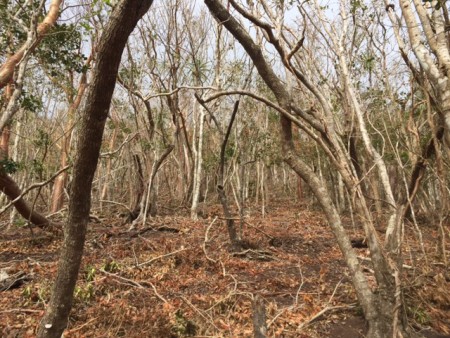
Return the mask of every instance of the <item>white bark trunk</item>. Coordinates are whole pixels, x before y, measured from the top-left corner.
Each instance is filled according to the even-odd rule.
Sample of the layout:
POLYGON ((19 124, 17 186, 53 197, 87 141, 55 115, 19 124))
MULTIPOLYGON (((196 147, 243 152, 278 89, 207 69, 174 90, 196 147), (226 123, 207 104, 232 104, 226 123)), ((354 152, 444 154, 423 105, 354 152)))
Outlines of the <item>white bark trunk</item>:
POLYGON ((202 165, 203 157, 202 159, 203 139, 204 113, 204 109, 195 100, 194 105, 194 111, 198 109, 198 134, 197 138, 194 130, 193 144, 194 160, 195 165, 194 169, 193 182, 193 190, 191 212, 191 219, 196 220, 198 219, 197 209, 198 209, 199 196, 201 180, 202 169, 202 165))

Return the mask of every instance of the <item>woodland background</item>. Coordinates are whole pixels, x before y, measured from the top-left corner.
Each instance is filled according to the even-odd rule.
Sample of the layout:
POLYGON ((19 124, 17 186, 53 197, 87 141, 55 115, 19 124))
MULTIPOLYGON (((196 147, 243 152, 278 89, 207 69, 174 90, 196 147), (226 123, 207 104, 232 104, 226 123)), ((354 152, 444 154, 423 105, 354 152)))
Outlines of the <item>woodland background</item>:
MULTIPOLYGON (((340 325, 352 337, 366 329, 362 316, 368 321, 368 337, 409 336, 409 324, 417 331, 427 328, 450 335, 448 251, 449 229, 450 93, 450 24, 447 1, 302 1, 204 1, 173 0, 149 2, 150 9, 140 20, 125 45, 116 77, 115 90, 106 117, 98 164, 92 184, 90 206, 82 221, 89 222, 85 254, 74 295, 75 301, 66 336, 257 336, 258 311, 266 312, 265 331, 268 336, 307 337, 339 336, 340 325), (376 301, 379 293, 389 300, 376 301)), ((71 227, 70 211, 75 212, 73 174, 81 165, 85 111, 97 102, 89 101, 102 52, 111 19, 131 0, 115 3, 108 1, 4 1, 0 5, 0 86, 0 169, 1 267, 5 274, 0 327, 4 336, 33 336, 49 300, 65 223, 66 241, 71 227)), ((96 155, 85 162, 97 164, 96 155)))

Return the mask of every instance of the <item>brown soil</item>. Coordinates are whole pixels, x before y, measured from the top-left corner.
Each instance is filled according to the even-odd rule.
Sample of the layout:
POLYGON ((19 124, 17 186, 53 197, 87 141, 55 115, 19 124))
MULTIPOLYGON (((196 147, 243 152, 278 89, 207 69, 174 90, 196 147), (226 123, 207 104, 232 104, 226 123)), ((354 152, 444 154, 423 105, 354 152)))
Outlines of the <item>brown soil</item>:
MULTIPOLYGON (((351 338, 364 337, 365 324, 344 264, 332 234, 320 213, 291 203, 279 202, 271 208, 264 219, 256 208, 252 211, 243 230, 250 249, 238 255, 230 253, 224 224, 218 219, 213 223, 215 215, 219 215, 218 206, 213 206, 201 221, 193 222, 186 217, 164 216, 149 220, 146 227, 129 232, 121 219, 98 215, 102 221, 90 224, 83 263, 75 295, 75 303, 65 337, 180 337, 184 336, 207 337, 252 337, 252 298, 257 294, 265 301, 270 337, 351 338), (206 230, 209 238, 205 243, 206 230)), ((26 228, 1 233, 0 238, 0 267, 10 275, 24 271, 27 277, 14 288, 0 293, 0 337, 33 337, 51 291, 61 239, 36 229, 33 237, 26 228)), ((450 337, 450 310, 448 273, 435 257, 436 228, 423 228, 428 264, 426 264, 412 228, 407 226, 404 264, 417 267, 413 269, 405 269, 405 297, 412 322, 417 330, 428 329, 427 337, 450 337)), ((362 238, 361 229, 348 223, 352 238, 362 238)), ((375 287, 375 282, 368 261, 364 261, 367 277, 375 287)), ((367 257, 366 248, 359 248, 358 256, 367 257)))

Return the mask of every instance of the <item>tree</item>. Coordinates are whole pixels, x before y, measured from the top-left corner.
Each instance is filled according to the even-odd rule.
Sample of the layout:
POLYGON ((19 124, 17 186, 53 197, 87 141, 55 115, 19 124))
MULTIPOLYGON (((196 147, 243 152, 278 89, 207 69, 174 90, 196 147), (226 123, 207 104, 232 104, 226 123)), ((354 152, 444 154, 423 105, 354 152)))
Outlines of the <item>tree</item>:
MULTIPOLYGON (((403 311, 399 280, 399 258, 401 242, 394 247, 390 246, 385 249, 380 245, 369 210, 351 162, 338 132, 332 105, 319 88, 299 69, 302 69, 291 60, 302 45, 304 39, 299 39, 297 44, 290 46, 290 51, 286 51, 278 36, 283 36, 279 30, 276 35, 271 25, 248 12, 234 1, 230 0, 231 5, 243 16, 264 32, 266 39, 276 50, 285 69, 296 77, 299 83, 311 92, 320 105, 321 110, 304 111, 292 98, 286 87, 266 60, 260 46, 256 44, 246 30, 228 11, 218 0, 204 0, 212 13, 240 43, 251 58, 262 79, 271 90, 277 101, 276 105, 266 102, 275 106, 280 113, 281 142, 286 163, 308 184, 321 206, 334 233, 347 265, 359 300, 369 326, 367 336, 373 338, 392 336, 411 336, 403 311), (376 293, 371 290, 343 227, 337 210, 324 183, 308 165, 298 157, 293 141, 292 122, 299 127, 325 151, 330 161, 342 176, 349 193, 355 196, 355 208, 362 220, 378 284, 376 293)), ((401 218, 396 220, 396 229, 401 229, 401 218)), ((400 238, 401 233, 397 232, 395 238, 400 238)), ((276 25, 276 29, 281 29, 280 25, 276 25)), ((373 159, 379 163, 379 157, 373 159)), ((365 126, 360 124, 360 129, 365 126)))
POLYGON ((74 163, 73 178, 70 193, 69 211, 64 230, 65 236, 58 267, 58 271, 51 298, 38 332, 38 337, 60 337, 67 325, 68 317, 72 304, 74 290, 81 261, 89 216, 91 187, 99 156, 103 133, 110 106, 122 53, 128 38, 139 20, 147 11, 152 4, 153 0, 123 0, 118 3, 112 12, 101 36, 98 50, 97 59, 93 70, 91 85, 88 91, 86 104, 81 113, 81 120, 76 158, 74 163))
MULTIPOLYGON (((31 4, 31 13, 24 13, 23 8, 19 6, 16 13, 15 19, 21 26, 21 28, 25 31, 21 33, 26 36, 26 40, 16 52, 9 55, 4 63, 0 67, 0 89, 6 86, 5 95, 7 104, 0 118, 0 130, 2 149, 0 156, 1 165, 0 166, 0 189, 13 203, 18 212, 27 220, 36 225, 41 226, 46 226, 51 223, 46 217, 35 211, 24 199, 21 190, 9 173, 7 169, 3 164, 9 161, 7 148, 9 140, 9 125, 13 117, 20 108, 19 100, 21 95, 23 95, 23 84, 28 62, 30 55, 34 52, 41 41, 48 33, 55 23, 59 15, 59 8, 62 2, 61 0, 55 0, 51 2, 48 12, 40 24, 37 26, 37 20, 42 13, 44 2, 39 5, 35 4, 31 4), (25 26, 23 16, 29 21, 29 26, 25 26), (19 64, 18 71, 15 70, 19 64)), ((6 21, 8 31, 1 32, 11 40, 13 40, 11 30, 9 26, 10 22, 6 21)), ((7 8, 1 8, 2 12, 7 8)))
POLYGON ((423 148, 421 157, 417 159, 412 173, 408 191, 408 203, 405 202, 404 213, 409 216, 411 212, 410 204, 417 194, 418 188, 423 179, 428 160, 435 154, 439 196, 439 241, 440 253, 445 265, 448 265, 445 248, 446 237, 443 222, 448 216, 449 192, 447 188, 448 182, 444 168, 444 161, 450 159, 450 31, 450 20, 446 1, 408 1, 400 0, 401 13, 406 27, 401 25, 402 19, 397 16, 394 5, 385 0, 386 9, 397 41, 398 47, 405 62, 411 70, 415 79, 427 97, 427 121, 432 132, 431 140, 423 148), (412 50, 420 66, 416 65, 408 55, 408 47, 412 50), (403 39, 402 30, 406 30, 409 40, 403 39), (437 113, 437 118, 433 117, 434 113, 437 113))

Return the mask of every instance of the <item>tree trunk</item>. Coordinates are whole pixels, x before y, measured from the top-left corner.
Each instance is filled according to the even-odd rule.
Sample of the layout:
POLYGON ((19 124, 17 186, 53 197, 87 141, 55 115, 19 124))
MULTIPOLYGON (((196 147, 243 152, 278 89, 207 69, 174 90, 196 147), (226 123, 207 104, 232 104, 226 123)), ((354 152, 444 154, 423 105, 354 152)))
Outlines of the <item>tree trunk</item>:
MULTIPOLYGON (((78 109, 87 86, 87 77, 85 72, 81 76, 76 97, 70 106, 67 115, 68 115, 65 128, 64 129, 60 159, 60 169, 61 169, 67 166, 70 150, 72 135, 74 115, 77 110, 78 109)), ((51 212, 54 213, 58 211, 63 207, 64 201, 64 189, 66 185, 68 177, 68 172, 64 171, 61 175, 56 178, 55 181, 52 193, 51 212)), ((92 58, 92 53, 86 62, 86 66, 90 65, 92 58)))
POLYGON ((259 295, 256 295, 252 302, 253 322, 253 326, 254 338, 266 338, 267 336, 266 310, 264 302, 259 295))
POLYGON ((133 159, 133 163, 135 167, 136 171, 136 181, 134 185, 135 187, 133 190, 133 204, 130 209, 131 211, 127 218, 127 223, 131 223, 139 216, 141 208, 141 202, 144 195, 145 189, 145 185, 143 172, 140 158, 138 154, 134 154, 132 157, 133 159))
POLYGON ((64 229, 65 235, 58 266, 58 270, 50 302, 39 327, 37 337, 42 338, 60 338, 67 325, 68 316, 72 306, 73 294, 80 266, 84 245, 90 208, 92 183, 99 158, 101 144, 106 120, 109 110, 122 53, 128 38, 138 21, 147 11, 152 4, 152 0, 123 0, 116 5, 100 39, 96 63, 94 67, 91 85, 89 89, 85 106, 81 114, 81 123, 78 138, 78 147, 73 170, 73 180, 71 186, 68 218, 64 229))
POLYGON ((203 155, 203 141, 204 113, 204 107, 199 106, 197 99, 194 103, 194 111, 198 109, 198 137, 194 131, 192 146, 193 144, 194 159, 195 167, 194 165, 193 182, 192 198, 191 213, 191 217, 194 221, 198 219, 197 211, 199 199, 199 195, 201 182, 202 169, 203 155))
POLYGON ((231 244, 233 250, 237 250, 241 249, 241 239, 237 230, 229 208, 226 194, 224 188, 224 180, 225 162, 225 158, 226 148, 233 124, 239 107, 239 101, 236 101, 234 107, 231 117, 221 148, 219 168, 218 182, 217 187, 218 196, 221 203, 226 220, 227 228, 231 244))
MULTIPOLYGON (((17 211, 23 217, 28 221, 37 226, 42 227, 48 226, 52 223, 44 216, 32 209, 26 201, 21 197, 17 201, 13 203, 17 211)), ((21 190, 14 180, 0 168, 0 190, 12 201, 18 198, 21 194, 21 190)))

